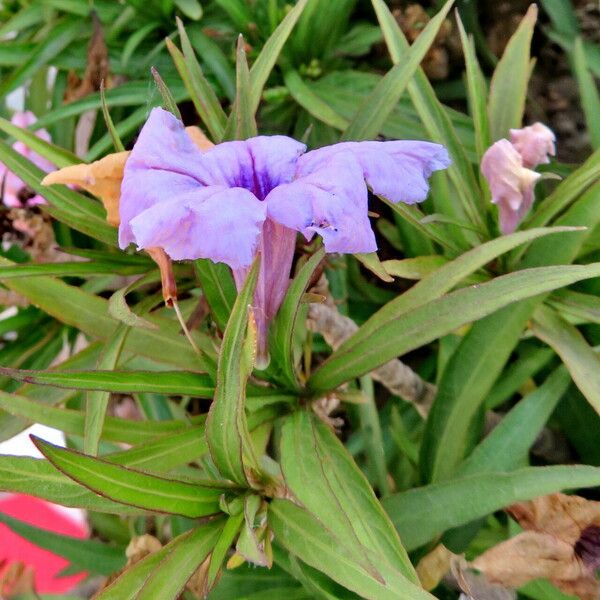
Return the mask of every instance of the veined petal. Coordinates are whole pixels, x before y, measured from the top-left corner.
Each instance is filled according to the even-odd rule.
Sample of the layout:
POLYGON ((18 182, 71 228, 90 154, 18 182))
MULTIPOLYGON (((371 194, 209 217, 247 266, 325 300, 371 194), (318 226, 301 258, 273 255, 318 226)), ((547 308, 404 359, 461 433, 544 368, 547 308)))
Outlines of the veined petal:
POLYGON ((236 269, 250 265, 257 250, 258 240, 266 214, 266 206, 249 191, 241 188, 228 188, 217 186, 210 186, 152 205, 132 219, 130 225, 134 241, 141 248, 161 247, 174 260, 189 260, 206 257, 216 262, 223 262, 236 269))
POLYGON ((368 194, 360 166, 351 153, 337 153, 323 158, 311 173, 297 179, 291 183, 278 186, 266 197, 269 218, 287 227, 301 232, 308 240, 317 232, 322 238, 327 252, 356 253, 371 252, 377 249, 375 238, 368 217, 368 194))
POLYGON ((393 141, 345 142, 311 151, 299 159, 299 176, 306 175, 318 169, 329 157, 341 153, 351 153, 356 159, 364 177, 374 194, 382 196, 393 202, 404 202, 410 204, 425 200, 429 191, 428 179, 432 172, 446 168, 451 163, 445 147, 428 141, 393 141))
POLYGON ((274 136, 258 136, 246 140, 225 142, 215 146, 202 155, 203 166, 215 179, 215 184, 246 188, 254 193, 256 197, 262 200, 276 186, 292 181, 295 173, 298 159, 306 150, 306 146, 289 137, 278 135, 274 136))

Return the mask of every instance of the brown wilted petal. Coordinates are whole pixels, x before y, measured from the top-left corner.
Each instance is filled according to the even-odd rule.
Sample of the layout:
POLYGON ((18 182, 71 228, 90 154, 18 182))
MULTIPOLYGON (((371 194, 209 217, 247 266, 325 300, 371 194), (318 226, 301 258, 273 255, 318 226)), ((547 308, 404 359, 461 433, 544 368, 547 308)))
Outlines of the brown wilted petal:
POLYGON ((105 42, 102 27, 97 15, 93 12, 93 34, 88 47, 86 67, 82 80, 73 71, 69 72, 67 89, 65 93, 65 102, 71 102, 82 98, 100 89, 101 82, 105 81, 106 87, 110 87, 110 81, 108 49, 105 42))
POLYGON ((66 167, 48 174, 42 181, 43 185, 61 184, 77 186, 84 189, 101 200, 107 212, 107 222, 114 226, 118 226, 120 222, 119 211, 120 189, 126 161, 129 155, 129 151, 110 154, 103 158, 90 164, 83 163, 66 167))

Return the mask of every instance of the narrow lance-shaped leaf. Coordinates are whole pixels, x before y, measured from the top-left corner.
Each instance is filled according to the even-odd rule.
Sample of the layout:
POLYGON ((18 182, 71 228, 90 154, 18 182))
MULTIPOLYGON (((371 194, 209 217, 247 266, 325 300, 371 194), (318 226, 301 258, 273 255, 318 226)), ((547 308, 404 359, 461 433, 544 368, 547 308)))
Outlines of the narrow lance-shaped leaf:
POLYGON ((396 357, 432 341, 467 323, 475 321, 512 303, 586 279, 600 276, 600 262, 589 265, 558 266, 524 270, 497 278, 489 282, 456 291, 403 314, 401 319, 396 316, 382 322, 379 328, 355 345, 352 338, 332 355, 312 376, 309 381, 310 389, 315 393, 333 389, 345 381, 369 372, 396 357))
POLYGON ((380 561, 381 576, 376 576, 364 567, 364 556, 373 561, 376 557, 365 548, 348 547, 340 543, 340 539, 324 524, 306 510, 287 500, 275 499, 270 503, 268 520, 278 542, 300 560, 324 573, 347 588, 369 600, 432 600, 433 597, 419 586, 412 583, 389 567, 385 560, 380 561))
POLYGON ((201 286, 217 326, 224 331, 234 304, 237 293, 234 280, 231 274, 231 270, 223 263, 215 263, 208 259, 199 259, 194 262, 195 271, 200 281, 201 286))
POLYGON ((519 466, 527 456, 529 450, 570 384, 569 374, 564 367, 559 367, 547 378, 541 386, 524 397, 504 416, 502 420, 478 445, 460 467, 458 473, 460 477, 493 471, 508 471, 519 466))
POLYGON ((432 44, 452 5, 453 0, 448 0, 440 12, 428 23, 412 46, 405 61, 394 66, 381 80, 359 109, 342 136, 346 140, 361 140, 374 138, 378 135, 384 122, 395 106, 403 93, 417 68, 432 44))
MULTIPOLYGON (((0 407, 9 413, 40 424, 58 427, 64 431, 79 436, 83 436, 85 416, 83 412, 72 409, 65 409, 52 407, 19 395, 0 391, 0 407)), ((188 429, 192 426, 203 422, 204 416, 192 417, 189 422, 172 420, 155 422, 149 421, 134 421, 106 416, 103 431, 103 438, 110 441, 121 442, 132 444, 142 444, 163 435, 178 433, 188 429)))
POLYGON ((160 477, 109 463, 105 460, 89 457, 74 451, 60 448, 37 438, 31 437, 41 453, 59 470, 78 483, 99 494, 118 502, 145 509, 170 514, 177 514, 193 518, 214 514, 218 512, 219 498, 223 490, 160 477))
POLYGON ((378 559, 370 565, 366 562, 367 567, 377 571, 380 559, 395 565, 403 576, 414 583, 419 581, 397 534, 366 479, 336 436, 321 422, 306 411, 297 411, 286 420, 281 434, 281 465, 285 480, 291 491, 307 510, 332 529, 344 544, 350 546, 363 546, 371 550, 378 559), (306 485, 307 480, 311 482, 310 486, 306 485))
POLYGON ((299 0, 296 4, 287 14, 264 45, 259 55, 256 59, 250 71, 251 92, 250 97, 252 113, 255 113, 258 108, 264 87, 282 49, 291 32, 307 4, 308 0, 299 0))
POLYGON ((59 168, 65 167, 80 163, 81 159, 78 156, 67 150, 38 137, 34 132, 20 127, 3 118, 0 118, 0 129, 13 138, 26 144, 28 148, 50 161, 59 168))
POLYGON ((102 79, 100 86, 100 95, 102 112, 109 134, 112 140, 113 145, 116 152, 122 152, 126 150, 117 131, 109 111, 105 91, 104 82, 102 79))
POLYGON ((243 140, 257 135, 257 129, 254 114, 252 110, 250 97, 251 93, 250 77, 245 49, 245 42, 241 33, 238 38, 236 54, 236 97, 233 107, 224 135, 224 140, 234 139, 243 140))
POLYGON ((270 339, 270 347, 274 369, 280 369, 285 383, 293 388, 297 388, 298 384, 295 366, 294 346, 299 321, 303 313, 302 298, 314 272, 324 256, 324 251, 320 250, 311 257, 292 281, 280 308, 271 326, 270 339))
POLYGON ((183 55, 167 37, 166 41, 167 47, 174 61, 176 67, 188 91, 200 117, 216 142, 221 141, 226 122, 226 116, 212 87, 206 79, 198 62, 182 22, 178 19, 177 23, 181 40, 183 55))
POLYGON ((578 231, 573 228, 550 228, 519 232, 490 241, 465 253, 453 261, 446 264, 424 278, 409 290, 384 306, 364 324, 358 330, 332 357, 333 359, 347 348, 365 343, 376 332, 397 320, 399 316, 414 308, 421 306, 438 298, 456 286, 460 281, 498 256, 521 244, 536 238, 553 233, 578 231))
POLYGON ((124 549, 115 547, 93 540, 88 540, 57 533, 36 527, 0 512, 0 523, 8 527, 17 534, 39 547, 65 558, 77 569, 108 576, 123 567, 125 562, 125 556, 124 549))
POLYGON ((81 390, 95 390, 126 394, 137 393, 152 393, 178 395, 187 395, 202 398, 212 398, 214 391, 214 386, 209 375, 183 371, 133 371, 97 370, 89 371, 23 370, 0 367, 0 374, 21 381, 34 384, 81 390))
POLYGON ((539 307, 535 314, 532 329, 533 333, 552 347, 562 359, 577 386, 596 411, 600 414, 600 358, 588 344, 584 337, 575 326, 565 321, 551 309, 546 307, 539 307))
POLYGON ((600 148, 600 96, 596 82, 588 67, 582 38, 578 36, 575 40, 572 56, 573 66, 578 85, 581 100, 581 104, 584 111, 588 131, 594 149, 600 148))
POLYGON ((219 519, 200 526, 177 537, 160 550, 147 556, 129 568, 96 596, 96 600, 136 600, 142 598, 159 598, 168 600, 177 598, 196 568, 211 551, 223 526, 223 520, 219 519))
POLYGON ((257 469, 248 431, 245 412, 246 384, 253 367, 256 338, 256 331, 250 307, 258 278, 259 262, 258 257, 247 275, 246 281, 236 300, 229 321, 225 330, 218 363, 215 397, 210 409, 206 429, 206 433, 210 451, 216 465, 223 476, 241 485, 247 485, 246 467, 257 469))
POLYGON ((502 57, 495 70, 491 81, 488 105, 488 111, 493 141, 507 137, 511 128, 517 128, 521 126, 525 105, 528 83, 531 70, 530 65, 530 49, 533 32, 537 18, 537 6, 532 3, 517 30, 510 39, 502 57))
POLYGON ((393 495, 384 500, 383 504, 399 532, 404 544, 409 551, 416 549, 451 528, 468 523, 518 501, 523 501, 562 490, 600 486, 600 468, 578 465, 549 467, 529 467, 510 472, 490 472, 457 478, 447 482, 432 484, 393 495))
POLYGON ((475 139, 478 158, 480 162, 484 153, 491 144, 490 126, 487 111, 487 85, 478 61, 473 37, 467 35, 457 10, 456 16, 463 52, 465 58, 467 90, 470 111, 475 129, 475 139))
POLYGON ((221 518, 204 524, 194 529, 188 537, 168 554, 145 582, 135 600, 154 600, 158 598, 166 600, 175 600, 179 597, 187 582, 213 549, 226 522, 221 518))
MULTIPOLYGON (((87 394, 84 433, 84 453, 97 456, 99 443, 101 437, 110 395, 108 392, 100 391, 94 391, 87 394)), ((98 369, 112 369, 116 366, 121 354, 125 339, 130 329, 122 323, 117 328, 105 347, 98 362, 98 369)))
POLYGON ((25 493, 40 498, 68 507, 80 508, 113 514, 143 514, 142 510, 114 502, 90 491, 75 482, 54 468, 48 461, 28 457, 6 456, 0 456, 0 491, 7 492, 25 493))

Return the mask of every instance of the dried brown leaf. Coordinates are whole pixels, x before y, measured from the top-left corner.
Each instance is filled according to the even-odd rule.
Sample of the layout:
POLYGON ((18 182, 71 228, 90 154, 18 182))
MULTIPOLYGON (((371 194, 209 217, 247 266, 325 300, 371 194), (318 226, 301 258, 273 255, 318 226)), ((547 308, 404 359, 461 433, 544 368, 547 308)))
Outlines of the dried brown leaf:
POLYGON ((68 74, 67 88, 65 94, 65 102, 71 102, 82 98, 94 92, 99 91, 102 80, 107 88, 111 87, 110 82, 108 49, 105 42, 102 27, 97 15, 93 12, 93 34, 88 47, 86 67, 83 77, 81 79, 72 71, 68 74))
POLYGON ((569 496, 562 494, 553 494, 527 502, 517 503, 507 509, 526 531, 490 549, 473 562, 472 566, 484 573, 489 581, 515 588, 535 579, 544 578, 549 580, 565 593, 575 595, 583 600, 600 600, 600 582, 595 574, 600 567, 600 503, 576 496, 569 496))

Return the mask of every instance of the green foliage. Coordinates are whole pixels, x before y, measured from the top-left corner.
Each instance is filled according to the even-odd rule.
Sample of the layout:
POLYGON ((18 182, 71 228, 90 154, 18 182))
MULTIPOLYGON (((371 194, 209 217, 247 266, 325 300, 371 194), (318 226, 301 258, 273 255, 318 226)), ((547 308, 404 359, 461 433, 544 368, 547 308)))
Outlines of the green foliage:
MULTIPOLYGON (((453 1, 439 3, 412 46, 387 2, 347 0, 133 0, 81 2, 75 0, 13 1, 0 7, 0 161, 49 203, 40 208, 56 244, 43 260, 17 236, 5 236, 0 257, 0 306, 19 305, 0 324, 0 440, 5 441, 35 422, 63 431, 67 448, 34 439, 44 459, 0 455, 0 491, 24 493, 89 512, 93 539, 81 540, 51 533, 1 514, 0 522, 32 542, 70 560, 72 570, 111 576, 124 568, 126 539, 151 530, 164 546, 125 569, 95 597, 101 600, 193 597, 188 584, 215 599, 418 599, 454 597, 444 583, 431 593, 420 585, 415 565, 439 541, 470 555, 481 550, 481 540, 503 541, 508 534, 486 518, 514 502, 556 492, 600 486, 599 421, 600 158, 596 77, 600 75, 600 46, 586 39, 570 2, 541 1, 551 23, 540 32, 563 47, 578 86, 593 151, 577 165, 553 161, 542 170, 562 175, 559 184, 547 177, 536 186, 536 202, 515 233, 498 236, 497 213, 478 165, 489 146, 529 118, 526 102, 534 63, 537 9, 531 6, 499 58, 492 55, 477 19, 476 3, 458 2, 457 33, 465 60, 455 81, 433 85, 422 62, 442 36, 453 1), (162 304, 161 281, 166 273, 145 254, 118 249, 116 228, 107 223, 103 205, 83 190, 41 184, 44 172, 11 146, 18 140, 60 168, 131 148, 151 108, 160 105, 205 132, 213 143, 261 134, 290 134, 313 148, 343 140, 414 138, 436 141, 448 149, 453 165, 432 177, 430 199, 418 206, 370 198, 380 251, 341 258, 326 253, 319 242, 298 239, 292 281, 268 332, 268 349, 258 346, 254 300, 259 278, 260 255, 238 289, 240 274, 206 259, 171 264, 179 293, 176 311, 162 304), (73 72, 84 79, 96 17, 107 49, 108 70, 86 95, 65 103, 65 90, 73 92, 73 72), (22 88, 26 108, 37 112, 38 124, 24 131, 10 122, 8 93, 22 88), (538 440, 556 433, 569 439, 569 459, 537 453, 538 440), (331 316, 323 327, 310 309, 321 302, 331 316), (117 417, 125 399, 136 418, 117 417), (37 126, 50 130, 52 143, 35 136, 37 126), (84 143, 82 127, 95 114, 84 143)), ((548 600, 559 594, 547 581, 523 587, 523 596, 548 600)))

